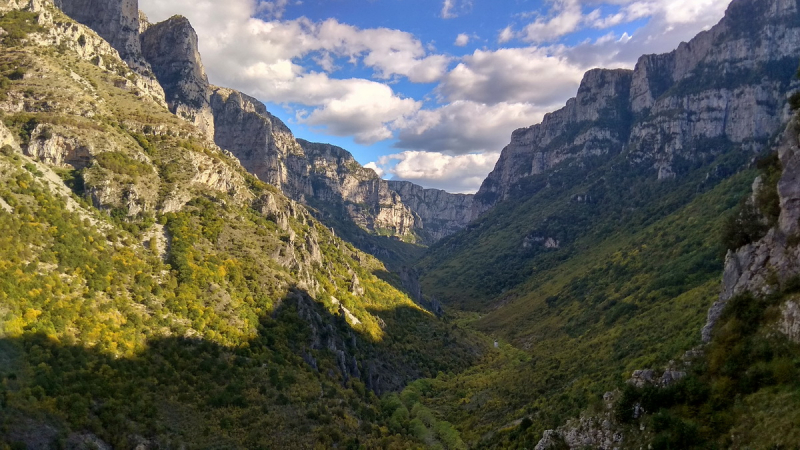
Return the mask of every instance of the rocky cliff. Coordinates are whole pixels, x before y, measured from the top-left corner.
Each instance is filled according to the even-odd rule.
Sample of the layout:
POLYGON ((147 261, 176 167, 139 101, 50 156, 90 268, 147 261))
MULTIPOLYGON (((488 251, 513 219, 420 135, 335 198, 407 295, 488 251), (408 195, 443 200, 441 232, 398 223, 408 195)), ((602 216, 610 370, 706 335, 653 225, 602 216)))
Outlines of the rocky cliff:
POLYGON ((634 170, 644 170, 663 180, 678 176, 707 159, 734 147, 749 153, 761 149, 766 139, 775 134, 789 118, 786 108, 787 93, 800 57, 800 15, 796 0, 734 0, 721 23, 667 54, 642 56, 633 70, 594 70, 586 73, 577 96, 562 109, 547 115, 540 124, 513 132, 511 142, 503 151, 497 164, 478 192, 472 214, 473 219, 513 193, 515 184, 521 179, 564 164, 583 164, 591 157, 625 153, 634 170))
POLYGON ((238 91, 210 85, 204 71, 197 45, 197 35, 186 18, 174 17, 155 25, 144 24, 141 36, 142 53, 165 90, 171 111, 199 127, 222 148, 231 151, 249 171, 294 199, 324 209, 337 208, 359 227, 372 233, 397 237, 404 240, 430 243, 465 226, 469 215, 464 212, 472 196, 452 196, 446 193, 401 183, 394 189, 371 170, 363 168, 346 150, 330 145, 312 143, 295 139, 290 130, 281 120, 269 113, 263 103, 238 91))
POLYGON ((153 26, 142 19, 143 29, 140 39, 144 59, 151 64, 157 78, 166 92, 171 95, 166 99, 172 112, 193 123, 209 136, 214 136, 214 121, 210 106, 210 92, 208 80, 198 51, 197 36, 187 19, 181 16, 176 16, 153 26))
POLYGON ((140 14, 137 0, 54 0, 55 5, 72 19, 92 29, 119 52, 121 58, 126 62, 128 66, 147 79, 152 89, 160 89, 152 73, 151 68, 142 55, 139 38, 140 24, 140 14))
POLYGON ((401 197, 403 203, 419 216, 423 225, 422 233, 431 242, 437 241, 444 237, 454 233, 463 228, 469 223, 471 216, 471 210, 474 196, 470 194, 452 194, 442 190, 434 189, 426 189, 413 183, 405 181, 388 181, 388 188, 397 193, 401 197))
MULTIPOLYGON (((721 291, 718 299, 709 310, 707 322, 702 331, 703 342, 710 342, 714 328, 729 300, 737 295, 747 292, 757 295, 766 295, 777 291, 793 278, 800 275, 800 247, 798 243, 800 236, 800 147, 798 147, 798 124, 796 120, 789 127, 782 137, 782 142, 778 150, 778 154, 783 171, 777 186, 780 209, 780 215, 776 225, 769 230, 764 237, 735 250, 729 250, 726 256, 721 291)), ((754 197, 762 185, 760 177, 754 184, 754 197)))

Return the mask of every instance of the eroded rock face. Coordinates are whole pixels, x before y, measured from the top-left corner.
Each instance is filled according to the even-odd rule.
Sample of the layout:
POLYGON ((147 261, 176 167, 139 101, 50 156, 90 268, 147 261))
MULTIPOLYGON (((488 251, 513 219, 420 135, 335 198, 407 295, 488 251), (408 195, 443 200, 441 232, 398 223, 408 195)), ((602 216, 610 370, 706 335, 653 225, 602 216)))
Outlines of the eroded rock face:
POLYGON ((456 232, 464 227, 470 222, 473 196, 466 194, 452 194, 442 190, 434 189, 425 189, 418 185, 405 181, 388 181, 388 187, 400 195, 402 202, 418 215, 422 223, 422 230, 420 231, 430 242, 434 242, 456 232))
POLYGON ((231 152, 247 170, 266 182, 280 189, 291 198, 304 203, 315 201, 337 205, 358 226, 371 232, 412 239, 421 236, 427 242, 432 242, 465 226, 468 220, 472 196, 448 194, 442 191, 426 190, 408 183, 397 183, 394 188, 370 169, 363 168, 348 151, 336 146, 297 140, 282 121, 268 112, 263 103, 238 91, 209 85, 198 50, 196 34, 187 19, 177 16, 153 26, 141 20, 142 51, 164 88, 171 111, 198 126, 220 147, 231 152))
POLYGON ((156 77, 164 89, 169 107, 172 112, 195 124, 198 128, 209 136, 214 137, 214 120, 210 105, 211 90, 198 49, 198 39, 196 33, 186 18, 181 16, 175 16, 165 21, 151 26, 142 18, 141 48, 144 57, 152 66, 156 77))
POLYGON ((279 119, 269 113, 263 103, 238 91, 222 88, 214 88, 210 101, 215 124, 214 142, 222 148, 228 150, 239 159, 243 166, 262 180, 280 189, 291 198, 301 200, 311 191, 307 176, 307 164, 303 150, 297 142, 288 127, 279 119))
POLYGON ((47 126, 39 125, 32 133, 32 137, 25 149, 25 154, 52 166, 63 167, 70 166, 76 168, 83 168, 89 165, 92 160, 92 150, 82 142, 76 138, 64 135, 56 131, 47 126))
POLYGON ((121 57, 132 68, 143 70, 149 69, 142 57, 139 39, 139 15, 138 0, 54 0, 55 4, 66 14, 76 21, 89 27, 112 45, 119 52, 121 57))
POLYGON ((508 196, 514 185, 522 178, 539 173, 567 160, 580 161, 591 156, 616 155, 627 149, 630 164, 649 170, 661 180, 681 175, 682 166, 714 155, 733 144, 745 151, 760 151, 767 138, 775 134, 789 119, 786 102, 800 54, 800 17, 797 0, 734 0, 721 23, 667 54, 642 56, 633 71, 594 70, 587 73, 576 96, 562 109, 546 116, 541 124, 515 131, 510 144, 503 151, 497 164, 478 192, 472 214, 473 219, 508 196))
POLYGON ((790 339, 794 342, 800 343, 800 304, 795 300, 784 303, 781 307, 781 319, 778 325, 778 329, 790 339))
POLYGON ((797 131, 792 124, 785 133, 778 154, 784 170, 778 184, 778 189, 781 211, 777 226, 773 228, 760 240, 733 251, 729 251, 726 257, 720 296, 709 310, 707 322, 702 331, 703 342, 710 342, 713 328, 720 317, 728 301, 736 295, 748 292, 758 295, 767 294, 775 291, 785 282, 800 273, 800 247, 796 243, 800 230, 800 150, 797 140, 797 131))

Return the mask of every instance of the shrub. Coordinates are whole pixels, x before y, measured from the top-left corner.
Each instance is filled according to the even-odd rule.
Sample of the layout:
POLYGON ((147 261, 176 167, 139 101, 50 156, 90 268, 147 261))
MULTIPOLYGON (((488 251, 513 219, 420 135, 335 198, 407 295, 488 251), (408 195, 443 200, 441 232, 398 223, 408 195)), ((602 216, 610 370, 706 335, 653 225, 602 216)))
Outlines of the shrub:
POLYGON ((135 160, 124 154, 119 152, 105 152, 96 156, 97 163, 102 167, 116 173, 129 176, 135 179, 141 176, 152 173, 152 169, 148 164, 135 160))
POLYGON ((735 212, 724 222, 721 235, 723 247, 727 250, 734 250, 756 241, 765 235, 769 229, 768 225, 764 223, 758 209, 744 198, 735 212))

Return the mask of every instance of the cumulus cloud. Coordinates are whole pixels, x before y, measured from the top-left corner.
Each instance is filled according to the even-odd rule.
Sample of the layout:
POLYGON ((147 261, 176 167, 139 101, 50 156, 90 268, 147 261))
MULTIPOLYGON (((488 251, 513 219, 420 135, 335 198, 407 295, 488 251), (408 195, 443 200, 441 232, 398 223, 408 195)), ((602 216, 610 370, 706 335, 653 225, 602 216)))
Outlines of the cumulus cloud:
POLYGON ((467 45, 468 44, 470 40, 470 36, 466 34, 462 33, 457 36, 457 37, 454 43, 454 45, 462 47, 467 45))
POLYGON ((539 43, 551 41, 555 39, 578 30, 580 24, 584 21, 584 17, 581 4, 579 0, 555 0, 550 16, 539 16, 535 21, 525 26, 522 32, 522 38, 526 41, 534 43, 539 43))
POLYGON ((460 155, 454 156, 436 152, 408 151, 386 156, 366 166, 375 170, 381 176, 399 180, 404 180, 421 183, 427 187, 442 189, 456 193, 473 193, 477 191, 485 177, 493 168, 499 156, 499 152, 460 155))
POLYGON ((176 0, 169 2, 154 0, 141 0, 141 6, 153 20, 162 20, 180 12, 189 18, 199 35, 201 50, 209 77, 213 83, 240 89, 265 101, 277 103, 296 103, 313 109, 300 119, 336 135, 354 135, 359 142, 368 144, 392 137, 391 131, 396 122, 419 109, 420 104, 396 93, 384 82, 362 79, 335 79, 328 74, 338 69, 336 61, 342 59, 349 64, 361 64, 372 69, 377 80, 391 80, 399 76, 416 83, 432 83, 444 76, 450 61, 449 57, 430 53, 423 44, 410 33, 385 28, 361 29, 332 19, 316 22, 303 18, 285 21, 266 21, 256 17, 259 12, 279 17, 288 1, 257 2, 250 0, 231 0, 224 2, 209 0, 176 0), (323 72, 316 72, 296 63, 307 56, 316 62, 323 72))
POLYGON ((635 20, 646 17, 648 22, 630 35, 626 33, 619 36, 608 35, 594 41, 586 41, 574 46, 553 46, 549 50, 574 64, 602 67, 623 67, 632 68, 640 56, 644 54, 670 52, 682 42, 691 40, 699 31, 709 29, 721 19, 730 0, 620 0, 626 3, 619 13, 603 18, 598 18, 596 24, 600 29, 603 20, 613 20, 619 14, 624 15, 623 22, 635 20))
POLYGON ((553 105, 538 107, 525 103, 500 103, 492 105, 469 101, 455 101, 433 110, 424 110, 415 115, 412 120, 405 122, 398 134, 398 140, 394 145, 398 148, 406 150, 420 150, 438 152, 453 155, 460 155, 479 152, 497 151, 507 144, 513 130, 539 122, 545 113, 553 108, 553 105))
POLYGON ((528 48, 510 48, 493 51, 477 50, 471 55, 465 56, 457 66, 445 76, 437 91, 449 101, 466 100, 491 104, 506 102, 525 102, 541 106, 548 106, 565 100, 575 93, 581 78, 587 67, 579 62, 574 62, 565 57, 552 55, 546 49, 530 47, 528 48))
POLYGON ((281 19, 290 0, 276 0, 274 1, 264 1, 259 3, 257 7, 257 12, 264 14, 267 18, 272 19, 281 19))
POLYGON ((502 44, 510 41, 514 38, 515 34, 511 26, 509 26, 501 30, 501 31, 498 36, 498 42, 502 44))
POLYGON ((669 31, 671 27, 685 25, 697 32, 697 28, 693 26, 713 18, 711 24, 715 23, 722 15, 730 0, 552 0, 549 10, 545 13, 533 12, 522 14, 521 18, 535 19, 523 26, 521 31, 516 33, 508 26, 501 35, 500 43, 517 38, 529 43, 540 44, 556 41, 560 38, 585 28, 605 29, 642 19, 648 19, 663 31, 669 31), (603 16, 600 5, 607 5, 617 7, 615 12, 603 16))

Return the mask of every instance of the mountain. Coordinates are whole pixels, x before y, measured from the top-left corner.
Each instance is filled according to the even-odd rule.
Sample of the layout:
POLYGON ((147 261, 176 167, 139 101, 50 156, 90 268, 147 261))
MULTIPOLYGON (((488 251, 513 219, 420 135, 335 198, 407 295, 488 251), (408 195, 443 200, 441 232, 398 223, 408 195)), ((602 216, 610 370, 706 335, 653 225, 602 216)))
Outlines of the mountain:
MULTIPOLYGON (((407 295, 381 262, 339 238, 304 206, 250 174, 234 156, 208 139, 209 129, 167 109, 173 98, 134 62, 129 64, 105 38, 68 17, 50 1, 19 2, 0 0, 0 228, 0 448, 166 448, 181 447, 260 448, 266 444, 287 447, 386 445, 413 447, 419 441, 390 422, 397 405, 384 405, 378 395, 401 389, 417 379, 465 369, 489 347, 484 337, 425 310, 407 295)), ((134 11, 126 7, 95 10, 98 29, 136 33, 119 17, 134 11)), ((461 442, 448 422, 433 418, 421 424, 432 442, 461 442)), ((212 93, 235 112, 245 99, 236 92, 217 89, 212 93)), ((431 414, 427 408, 410 399, 404 404, 416 414, 431 414)), ((176 58, 174 72, 194 69, 176 58)), ((113 34, 107 38, 128 44, 134 41, 113 34)), ((184 94, 194 86, 176 81, 184 94)), ((122 54, 138 59, 136 52, 122 54)))
MULTIPOLYGON (((605 407, 614 407, 614 387, 622 388, 633 372, 650 368, 656 381, 663 371, 692 372, 683 365, 683 354, 712 338, 706 323, 712 303, 711 320, 724 316, 726 300, 753 287, 754 295, 781 291, 780 286, 796 274, 792 234, 778 233, 771 247, 758 243, 777 218, 774 204, 762 215, 737 205, 751 195, 753 181, 760 173, 762 186, 774 186, 777 170, 770 154, 780 148, 792 117, 789 102, 798 85, 795 76, 800 58, 800 8, 795 0, 733 0, 721 22, 669 54, 642 56, 634 70, 590 70, 584 77, 576 97, 537 125, 517 131, 475 197, 472 222, 463 230, 434 244, 417 265, 423 291, 450 307, 474 312, 472 326, 499 341, 498 355, 463 374, 437 379, 425 401, 455 425, 467 443, 494 448, 533 448, 548 430, 562 430, 560 437, 613 436, 615 431, 603 428, 605 407), (725 271, 725 294, 720 298, 720 274, 725 271), (589 417, 599 417, 598 427, 589 426, 589 417)), ((742 431, 747 420, 774 415, 767 404, 753 404, 746 414, 737 409, 717 432, 742 431)), ((656 405, 638 427, 661 426, 675 436, 682 420, 665 418, 656 405)), ((702 431, 701 443, 682 444, 666 440, 674 448, 702 447, 720 436, 702 431)), ((616 445, 613 441, 575 439, 566 443, 572 447, 616 445)), ((780 301, 773 298, 769 311, 758 329, 767 332, 780 301)), ((631 447, 653 443, 657 433, 632 436, 631 447)), ((782 206, 791 204, 791 188, 781 180, 782 206)), ((701 375, 704 387, 731 374, 701 375)), ((729 361, 734 352, 723 355, 714 350, 714 361, 729 361)), ((632 407, 642 398, 629 393, 624 399, 632 407)), ((779 198, 756 186, 756 197, 779 198)), ((730 351, 733 340, 718 346, 712 339, 711 347, 730 351)), ((748 396, 761 386, 757 384, 740 392, 748 396)), ((742 371, 759 359, 743 359, 742 371)), ((792 349, 782 355, 797 362, 792 349)), ((695 408, 680 400, 672 405, 695 408)), ((709 359, 695 358, 701 368, 709 359)), ((692 426, 712 426, 695 421, 692 426)))
POLYGON ((650 171, 660 179, 683 176, 692 169, 704 164, 730 146, 739 146, 752 153, 763 148, 765 140, 779 131, 789 118, 786 108, 787 92, 798 64, 797 5, 793 0, 755 2, 734 0, 721 23, 667 54, 641 56, 634 70, 592 70, 585 75, 577 95, 562 109, 546 115, 541 124, 515 131, 509 145, 503 151, 497 164, 476 195, 473 217, 478 216, 499 202, 510 197, 523 179, 549 171, 559 166, 579 164, 588 159, 605 159, 624 154, 626 163, 636 168, 650 171))
MULTIPOLYGON (((208 83, 197 48, 197 35, 184 17, 174 17, 158 24, 142 26, 141 43, 144 57, 152 66, 156 76, 164 87, 172 111, 199 126, 221 148, 231 151, 242 163, 246 169, 264 181, 277 187, 293 199, 311 205, 322 211, 321 221, 331 216, 345 219, 330 223, 342 233, 354 233, 341 227, 354 226, 375 235, 396 237, 406 242, 428 244, 465 226, 470 206, 463 196, 442 193, 428 194, 423 207, 424 217, 403 200, 402 196, 370 169, 365 169, 345 150, 334 146, 297 140, 281 121, 269 113, 261 102, 242 93, 212 86, 208 83)), ((421 205, 415 192, 414 204, 421 205)))
POLYGON ((800 8, 796 0, 733 0, 722 22, 669 54, 643 56, 635 70, 593 70, 586 74, 577 96, 538 125, 516 132, 478 196, 456 195, 380 178, 339 147, 300 140, 256 98, 209 84, 191 25, 181 16, 151 25, 131 0, 0 0, 0 347, 0 448, 540 448, 792 448, 798 441, 800 350, 798 326, 800 157, 795 74, 800 56, 800 8))

